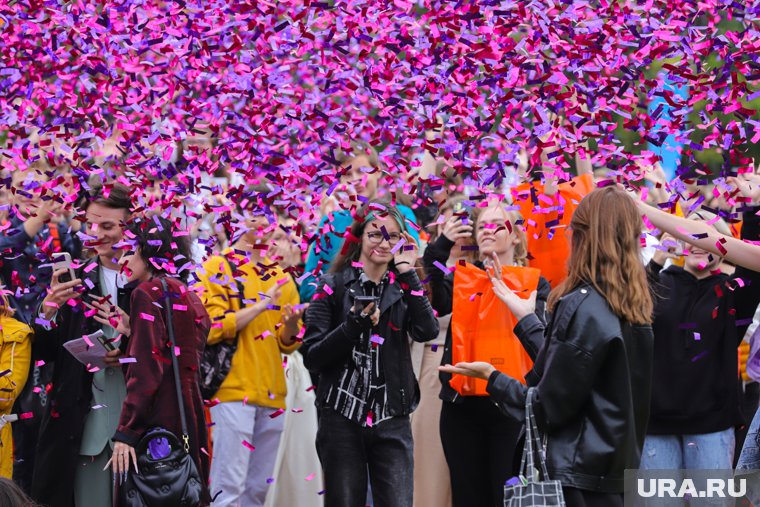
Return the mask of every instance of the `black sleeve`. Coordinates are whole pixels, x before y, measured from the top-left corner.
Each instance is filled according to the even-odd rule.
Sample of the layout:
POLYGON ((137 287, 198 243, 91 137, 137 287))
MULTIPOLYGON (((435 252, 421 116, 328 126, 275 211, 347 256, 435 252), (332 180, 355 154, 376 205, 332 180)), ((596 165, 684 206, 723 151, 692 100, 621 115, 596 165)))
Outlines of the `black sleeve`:
POLYGON ((535 314, 544 325, 547 323, 547 301, 551 291, 551 287, 548 281, 541 275, 537 289, 537 296, 535 314))
POLYGON ((343 363, 350 353, 363 331, 371 327, 371 321, 369 317, 363 318, 348 314, 337 319, 333 319, 334 312, 342 311, 342 302, 335 301, 334 294, 328 294, 323 287, 327 285, 334 290, 334 278, 330 275, 325 275, 318 284, 319 289, 307 310, 304 318, 305 332, 302 345, 300 351, 307 369, 319 372, 337 363, 343 363), (341 323, 336 327, 331 326, 334 320, 341 323))
POLYGON ((445 266, 454 243, 441 234, 433 243, 428 245, 423 254, 423 261, 426 274, 428 278, 431 290, 432 307, 438 314, 438 316, 444 316, 452 313, 453 299, 453 276, 444 272, 435 265, 436 262, 445 266))
POLYGON ((646 267, 646 274, 651 288, 655 288, 660 281, 660 273, 664 267, 653 260, 651 260, 646 267))
MULTIPOLYGON (((534 408, 538 425, 544 431, 551 431, 562 426, 577 415, 587 401, 598 373, 606 357, 608 340, 602 337, 604 330, 597 325, 593 318, 580 318, 576 315, 572 320, 570 326, 563 336, 548 341, 546 345, 544 367, 543 373, 537 385, 537 393, 534 408), (599 334, 599 340, 592 340, 600 344, 597 350, 584 350, 577 346, 577 342, 589 342, 589 335, 599 334)), ((505 413, 519 420, 523 418, 527 388, 518 381, 499 372, 494 372, 488 381, 487 392, 505 413)))
MULTIPOLYGON (((733 278, 733 293, 737 331, 738 345, 742 340, 760 303, 760 273, 737 265, 733 278)), ((741 240, 760 241, 760 218, 756 213, 760 211, 760 207, 754 207, 743 213, 743 222, 741 234, 741 240)))
MULTIPOLYGON (((36 359, 41 359, 47 362, 51 362, 55 361, 60 349, 68 339, 74 339, 79 337, 69 337, 68 328, 64 325, 70 321, 71 317, 71 313, 67 305, 59 310, 51 327, 49 328, 34 321, 41 312, 37 311, 33 317, 32 328, 34 332, 33 339, 33 357, 36 359)), ((39 311, 42 306, 38 306, 39 311)))
POLYGON ((399 283, 404 287, 404 297, 407 304, 406 328, 410 337, 417 342, 426 342, 436 338, 439 331, 439 323, 433 311, 431 304, 428 299, 424 294, 422 285, 415 271, 411 270, 403 274, 399 274, 397 278, 399 283))
POLYGON ((530 357, 535 362, 536 358, 544 343, 545 335, 545 324, 537 313, 527 315, 518 322, 514 329, 515 334, 530 357))

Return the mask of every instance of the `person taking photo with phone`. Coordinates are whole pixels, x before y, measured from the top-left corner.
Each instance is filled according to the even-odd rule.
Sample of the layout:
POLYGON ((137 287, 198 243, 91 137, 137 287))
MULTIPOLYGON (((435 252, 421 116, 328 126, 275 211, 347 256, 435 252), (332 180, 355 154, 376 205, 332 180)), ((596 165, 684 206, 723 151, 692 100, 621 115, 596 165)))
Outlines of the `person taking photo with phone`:
POLYGON ((84 206, 86 221, 85 246, 96 254, 84 264, 71 265, 75 279, 64 281, 71 274, 61 261, 55 263, 62 268, 55 271, 47 295, 40 304, 34 326, 35 334, 34 352, 36 358, 54 366, 48 406, 42 417, 34 470, 32 495, 37 502, 53 507, 112 505, 112 474, 102 469, 111 456, 113 446, 111 439, 115 431, 125 394, 125 382, 119 358, 126 345, 124 339, 129 333, 129 320, 122 308, 127 308, 128 295, 123 289, 127 281, 120 273, 118 261, 122 254, 119 243, 123 240, 123 227, 132 212, 128 189, 118 185, 109 185, 95 190, 84 206), (102 330, 107 348, 114 348, 106 357, 107 368, 91 372, 63 347, 64 343, 98 331, 102 330))
POLYGON ((305 316, 306 331, 301 351, 307 368, 321 374, 317 392, 317 405, 320 409, 316 446, 324 470, 326 505, 352 507, 363 504, 367 491, 367 469, 375 505, 379 507, 398 506, 411 507, 413 495, 413 445, 409 416, 419 403, 419 389, 413 372, 408 337, 418 342, 430 341, 437 336, 439 327, 432 308, 414 268, 418 256, 415 240, 406 231, 404 218, 395 207, 374 201, 360 209, 346 235, 342 250, 327 273, 318 284, 319 289, 305 316))
MULTIPOLYGON (((50 283, 52 274, 49 263, 53 260, 53 255, 65 252, 78 259, 81 253, 81 241, 69 230, 76 222, 70 223, 63 219, 65 209, 62 198, 66 192, 61 187, 53 191, 53 184, 50 180, 51 168, 40 160, 27 167, 14 167, 10 173, 12 189, 10 200, 9 224, 0 234, 0 275, 5 288, 10 292, 9 303, 15 311, 15 318, 29 325, 33 323, 38 303, 45 295, 45 290, 50 283)), ((40 418, 48 403, 47 391, 43 388, 51 379, 51 366, 39 365, 34 357, 26 385, 17 398, 13 412, 18 413, 33 413, 34 417, 19 421, 13 425, 14 453, 13 478, 27 493, 31 490, 34 459, 40 418)))

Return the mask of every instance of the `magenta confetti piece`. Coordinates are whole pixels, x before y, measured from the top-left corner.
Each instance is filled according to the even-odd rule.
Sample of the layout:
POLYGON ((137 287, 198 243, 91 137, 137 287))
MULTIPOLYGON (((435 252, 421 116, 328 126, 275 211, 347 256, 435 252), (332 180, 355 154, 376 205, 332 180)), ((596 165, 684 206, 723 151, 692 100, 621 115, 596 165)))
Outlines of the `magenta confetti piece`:
POLYGON ((250 443, 245 440, 243 440, 242 443, 242 445, 251 451, 255 451, 255 447, 250 443))

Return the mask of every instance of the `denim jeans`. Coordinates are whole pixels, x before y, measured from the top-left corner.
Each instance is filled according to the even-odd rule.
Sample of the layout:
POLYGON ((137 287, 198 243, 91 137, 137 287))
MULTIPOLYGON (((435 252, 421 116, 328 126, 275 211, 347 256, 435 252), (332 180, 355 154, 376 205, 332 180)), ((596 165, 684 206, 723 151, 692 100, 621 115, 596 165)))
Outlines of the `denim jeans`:
POLYGON ((735 440, 734 429, 731 428, 714 433, 689 435, 647 435, 642 453, 641 468, 657 470, 692 469, 710 470, 721 469, 732 469, 735 440))
POLYGON ((760 505, 760 410, 757 410, 753 418, 747 433, 736 468, 736 475, 747 479, 747 498, 755 505, 760 505))
POLYGON ((382 422, 372 427, 362 427, 328 408, 321 408, 316 443, 324 473, 325 489, 325 507, 362 507, 367 496, 367 469, 372 490, 375 507, 411 507, 413 496, 413 444, 409 417, 396 417, 382 422))
MULTIPOLYGON (((722 431, 705 434, 679 435, 647 435, 644 443, 640 468, 648 470, 731 470, 733 466, 733 458, 735 442, 734 427, 722 431)), ((635 503, 636 507, 644 506, 649 507, 677 507, 691 505, 687 500, 671 498, 648 498, 635 503)), ((700 499, 699 505, 711 505, 723 507, 727 504, 724 498, 705 499, 700 499)), ((703 488, 702 484, 698 482, 696 487, 703 488)))
POLYGON ((737 465, 736 470, 760 470, 760 409, 754 415, 746 436, 737 465))

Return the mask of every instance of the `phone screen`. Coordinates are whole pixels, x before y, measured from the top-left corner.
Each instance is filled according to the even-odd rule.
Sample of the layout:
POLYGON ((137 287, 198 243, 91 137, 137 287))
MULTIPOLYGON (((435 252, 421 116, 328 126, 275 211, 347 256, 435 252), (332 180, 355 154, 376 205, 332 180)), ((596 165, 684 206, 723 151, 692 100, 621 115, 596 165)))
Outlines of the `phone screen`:
POLYGON ((366 307, 371 303, 376 302, 376 298, 373 296, 356 296, 354 300, 354 307, 356 312, 359 313, 363 312, 366 307))
POLYGON ((74 278, 74 274, 73 270, 71 266, 72 262, 70 254, 66 253, 59 253, 61 254, 56 254, 54 258, 53 269, 55 271, 63 269, 68 270, 63 274, 58 277, 59 283, 66 283, 72 281, 74 278))

